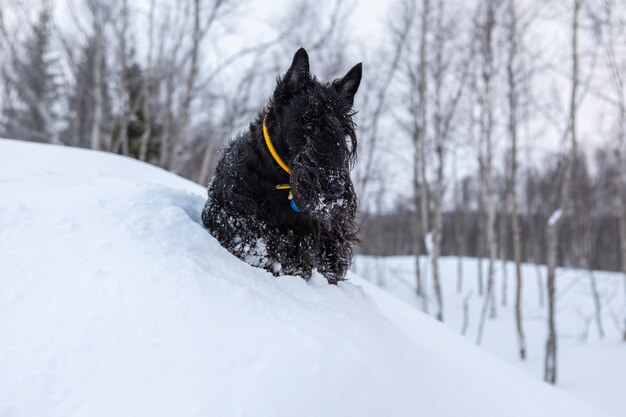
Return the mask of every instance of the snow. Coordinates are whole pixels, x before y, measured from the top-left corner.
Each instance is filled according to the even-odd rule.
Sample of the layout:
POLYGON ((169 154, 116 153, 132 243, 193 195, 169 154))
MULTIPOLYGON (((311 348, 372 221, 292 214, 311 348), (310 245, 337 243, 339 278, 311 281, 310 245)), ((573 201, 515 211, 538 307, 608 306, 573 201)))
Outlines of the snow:
MULTIPOLYGON (((600 271, 594 272, 600 298, 602 323, 605 335, 602 339, 597 331, 590 279, 588 271, 558 267, 556 281, 557 291, 558 375, 558 387, 581 399, 616 415, 623 415, 626 408, 626 344, 622 340, 622 325, 626 310, 626 299, 624 295, 624 278, 622 274, 600 271)), ((481 347, 517 367, 538 380, 542 380, 545 341, 547 332, 545 303, 541 305, 539 288, 545 293, 546 267, 529 264, 522 264, 523 287, 522 296, 523 325, 526 335, 528 359, 523 362, 518 359, 514 312, 515 292, 515 274, 514 263, 506 262, 508 282, 506 290, 507 305, 502 307, 504 271, 502 263, 498 262, 495 269, 495 284, 497 308, 497 318, 487 320, 481 347)), ((443 295, 445 324, 458 334, 463 326, 463 300, 468 299, 469 325, 465 336, 469 342, 475 342, 482 301, 478 291, 478 259, 464 258, 462 262, 463 278, 461 292, 457 292, 457 275, 458 257, 442 257, 440 261, 440 272, 443 295)), ((355 271, 416 310, 421 308, 423 300, 416 297, 414 289, 414 274, 415 262, 413 257, 356 257, 355 271)), ((429 298, 429 312, 437 311, 434 298, 429 298)), ((432 279, 429 275, 425 283, 428 291, 432 291, 432 279)), ((487 270, 488 259, 483 261, 483 271, 487 270)), ((422 264, 428 263, 424 256, 422 264)))
POLYGON ((547 223, 549 226, 553 226, 559 221, 562 216, 562 209, 559 208, 552 213, 548 219, 547 223))
POLYGON ((200 186, 153 167, 114 155, 0 139, 0 416, 407 416, 535 416, 600 417, 605 413, 533 378, 461 338, 446 327, 352 274, 349 281, 333 287, 316 275, 308 282, 295 277, 277 277, 241 262, 222 248, 199 224, 206 191, 200 186))

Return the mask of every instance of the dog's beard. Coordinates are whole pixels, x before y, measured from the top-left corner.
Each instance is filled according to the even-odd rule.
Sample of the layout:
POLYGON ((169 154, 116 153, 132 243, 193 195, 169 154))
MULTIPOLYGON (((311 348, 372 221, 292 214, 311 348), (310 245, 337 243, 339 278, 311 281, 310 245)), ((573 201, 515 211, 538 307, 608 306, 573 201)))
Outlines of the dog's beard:
POLYGON ((302 213, 325 224, 330 224, 332 220, 338 216, 344 216, 350 212, 352 203, 350 200, 352 195, 352 188, 348 187, 349 179, 349 173, 345 170, 324 168, 322 164, 317 161, 306 152, 302 152, 292 161, 291 184, 291 190, 296 204, 302 213), (341 183, 346 189, 345 194, 337 198, 327 198, 327 191, 332 183, 341 183))

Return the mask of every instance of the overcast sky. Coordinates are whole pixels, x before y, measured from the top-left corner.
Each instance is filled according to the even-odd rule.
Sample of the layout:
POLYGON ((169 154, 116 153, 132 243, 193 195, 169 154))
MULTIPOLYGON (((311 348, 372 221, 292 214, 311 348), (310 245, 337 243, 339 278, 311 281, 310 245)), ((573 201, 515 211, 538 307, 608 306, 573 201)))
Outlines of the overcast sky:
MULTIPOLYGON (((534 65, 539 68, 534 79, 534 96, 536 103, 531 111, 546 116, 521 130, 522 149, 521 157, 535 165, 540 165, 545 156, 562 148, 563 129, 566 123, 570 91, 569 79, 570 69, 570 11, 567 6, 568 2, 556 2, 523 0, 520 4, 539 4, 541 9, 535 22, 528 32, 527 44, 538 57, 534 65)), ((583 18, 580 48, 582 57, 581 76, 583 83, 578 127, 581 148, 589 152, 600 146, 606 146, 611 139, 614 123, 615 108, 610 102, 611 88, 605 63, 598 53, 601 49, 590 33, 588 19, 583 18)), ((281 14, 291 3, 287 0, 258 0, 237 3, 235 23, 217 29, 208 45, 212 53, 204 53, 205 65, 210 66, 216 54, 227 56, 243 46, 253 45, 275 36, 281 14)), ((346 52, 351 61, 345 69, 358 62, 363 61, 365 80, 373 74, 369 69, 386 65, 378 52, 386 46, 389 16, 396 12, 393 8, 398 6, 398 1, 348 0, 345 4, 354 6, 354 11, 347 22, 341 22, 351 29, 350 36, 354 41, 346 52)), ((410 187, 412 172, 410 165, 412 146, 406 140, 398 139, 392 117, 383 124, 385 139, 394 140, 379 157, 388 168, 390 194, 401 195, 410 187)), ((500 112, 497 117, 495 142, 500 156, 509 147, 505 133, 506 115, 506 92, 501 85, 496 87, 496 106, 500 112)), ((68 4, 74 4, 78 14, 84 5, 83 0, 59 0, 55 18, 62 27, 75 19, 68 4)), ((476 170, 475 146, 456 146, 461 174, 476 170)), ((448 0, 446 6, 471 14, 473 1, 448 0)), ((146 20, 150 0, 135 0, 130 3, 131 7, 144 10, 146 20)), ((176 0, 157 0, 160 11, 180 5, 176 0)), ((323 0, 315 3, 330 13, 333 6, 333 0, 323 0)), ((316 72, 316 57, 312 56, 311 69, 316 72)), ((504 163, 504 158, 495 158, 501 168, 504 163)), ((281 67, 286 69, 290 63, 286 60, 281 67)), ((142 50, 140 36, 137 50, 142 50)), ((12 0, 0 0, 2 4, 12 0)))

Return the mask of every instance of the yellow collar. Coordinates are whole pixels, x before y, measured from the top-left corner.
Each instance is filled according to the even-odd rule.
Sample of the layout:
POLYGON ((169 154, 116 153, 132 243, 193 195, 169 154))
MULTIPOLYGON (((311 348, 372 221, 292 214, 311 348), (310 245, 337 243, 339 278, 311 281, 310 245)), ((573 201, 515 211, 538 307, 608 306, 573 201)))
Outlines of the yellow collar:
POLYGON ((266 122, 269 111, 265 116, 263 121, 262 128, 265 142, 270 152, 274 159, 284 171, 290 174, 291 170, 288 166, 278 154, 273 145, 267 128, 266 122))
MULTIPOLYGON (((278 164, 288 175, 291 171, 287 164, 284 161, 278 154, 272 143, 267 127, 266 122, 269 111, 268 111, 265 116, 263 120, 262 128, 265 142, 271 154, 274 159, 278 164)), ((293 211, 297 213, 300 211, 294 201, 292 192, 290 191, 288 195, 288 199, 291 207, 293 211)), ((290 189, 290 184, 278 184, 275 188, 279 190, 290 189)))

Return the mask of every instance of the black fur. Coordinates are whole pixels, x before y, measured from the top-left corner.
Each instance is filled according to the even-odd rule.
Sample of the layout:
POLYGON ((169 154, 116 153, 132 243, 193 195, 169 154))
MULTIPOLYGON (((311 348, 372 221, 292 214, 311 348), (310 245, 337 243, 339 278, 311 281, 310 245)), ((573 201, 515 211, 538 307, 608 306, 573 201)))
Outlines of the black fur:
POLYGON ((295 53, 292 65, 283 77, 278 79, 276 88, 268 104, 250 125, 249 130, 235 138, 223 152, 214 177, 208 187, 208 199, 202 215, 203 223, 214 237, 230 252, 254 266, 262 267, 278 275, 297 275, 308 280, 314 267, 332 284, 344 279, 352 258, 352 245, 357 241, 355 218, 357 200, 349 174, 356 156, 357 143, 352 108, 354 97, 361 79, 361 64, 356 65, 342 78, 326 84, 319 83, 309 72, 309 62, 307 52, 302 48, 295 53), (278 153, 291 169, 291 175, 286 174, 272 157, 265 143, 261 125, 266 115, 269 134, 278 153), (293 212, 288 199, 289 190, 276 190, 276 184, 289 184, 300 213, 293 212))

